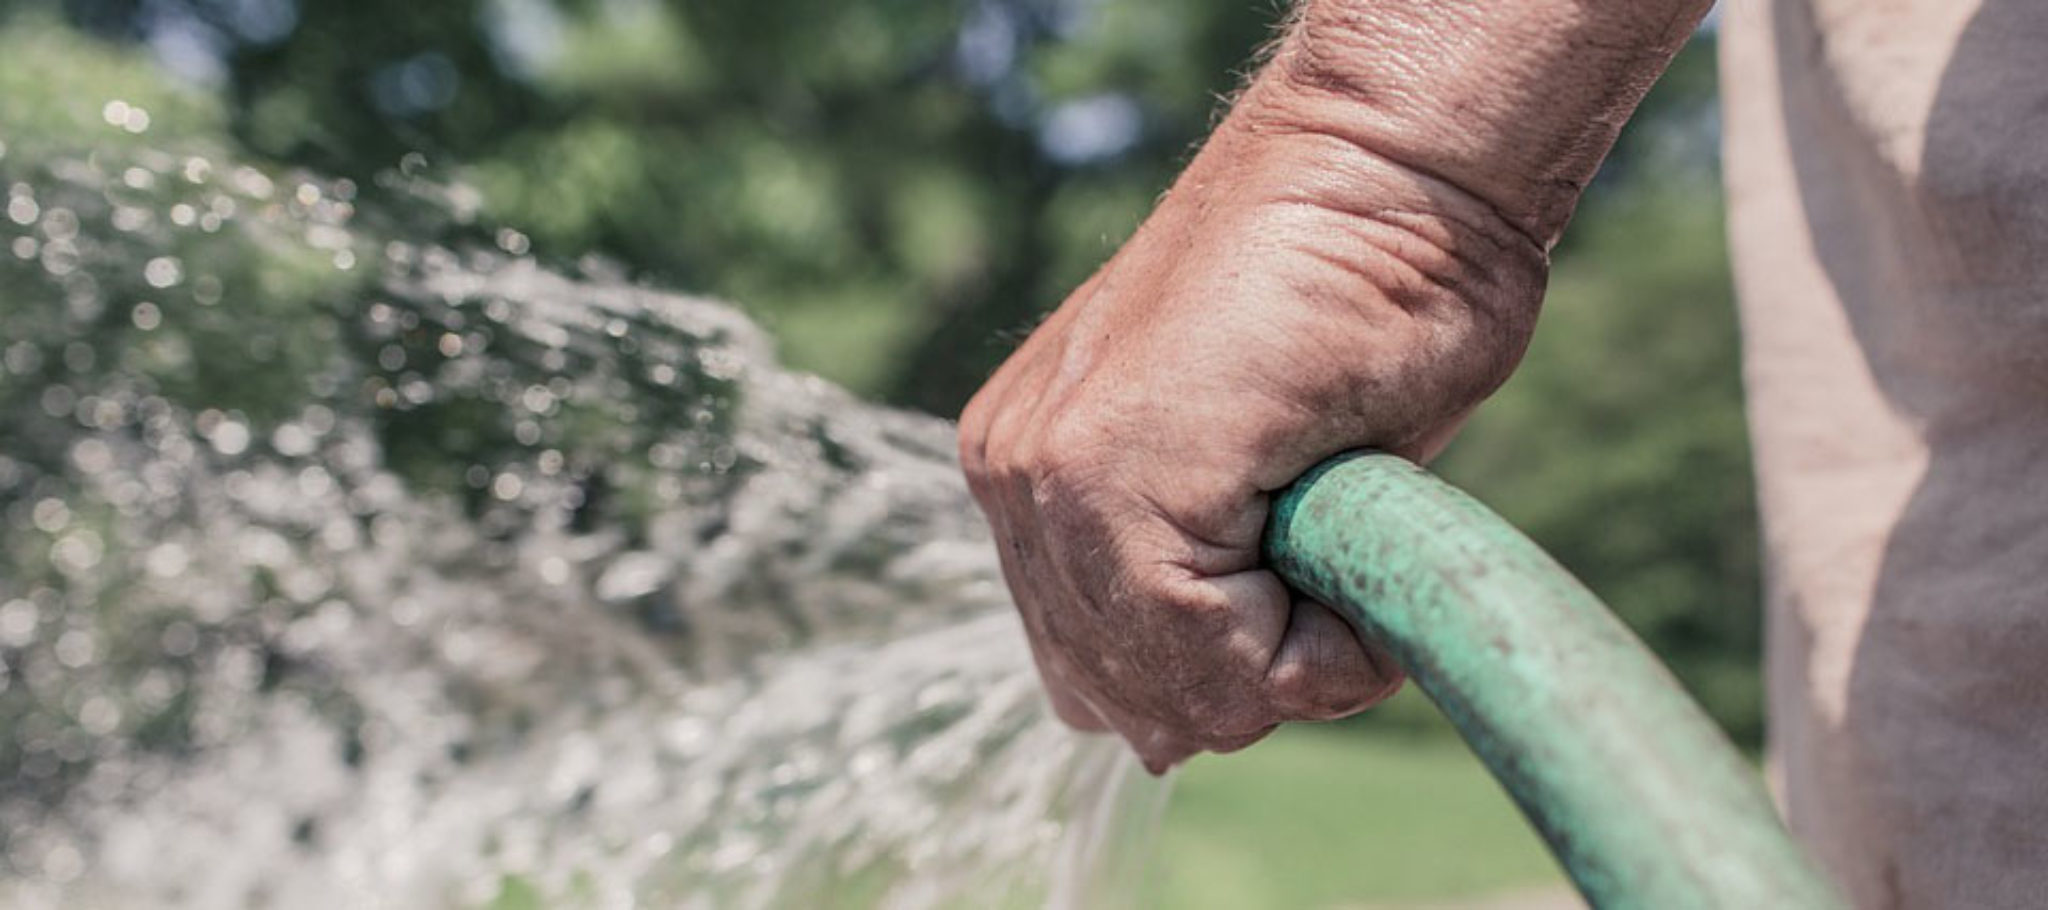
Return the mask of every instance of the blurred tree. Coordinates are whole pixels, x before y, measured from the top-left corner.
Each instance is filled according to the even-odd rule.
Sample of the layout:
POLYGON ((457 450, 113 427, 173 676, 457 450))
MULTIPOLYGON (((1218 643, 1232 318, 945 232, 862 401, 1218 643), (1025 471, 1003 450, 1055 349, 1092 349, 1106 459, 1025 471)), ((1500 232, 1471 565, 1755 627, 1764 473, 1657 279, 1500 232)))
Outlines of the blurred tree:
MULTIPOLYGON (((1168 6, 1129 0, 442 0, 54 0, 92 31, 146 43, 177 70, 227 85, 235 134, 257 153, 363 181, 410 153, 422 153, 481 190, 485 217, 528 231, 544 256, 600 251, 649 279, 743 301, 783 336, 790 360, 862 391, 945 414, 954 411, 1006 350, 1005 333, 1021 329, 1080 280, 1128 234, 1201 136, 1256 45, 1269 35, 1281 5, 1216 1, 1168 6)), ((1713 92, 1709 55, 1693 53, 1646 108, 1644 120, 1666 125, 1713 92)), ((1636 130, 1617 153, 1613 174, 1631 174, 1643 148, 1671 129, 1636 130)))
POLYGON ((866 392, 945 413, 956 409, 1003 353, 1002 331, 1024 327, 1127 234, 1208 123, 1215 102, 1276 14, 1249 4, 1205 3, 1169 8, 1126 0, 860 0, 438 0, 64 0, 71 20, 104 35, 145 42, 178 69, 227 84, 236 136, 258 153, 364 181, 409 153, 422 152, 483 191, 484 217, 529 231, 541 253, 572 257, 596 249, 651 279, 743 301, 783 336, 791 360, 866 392))

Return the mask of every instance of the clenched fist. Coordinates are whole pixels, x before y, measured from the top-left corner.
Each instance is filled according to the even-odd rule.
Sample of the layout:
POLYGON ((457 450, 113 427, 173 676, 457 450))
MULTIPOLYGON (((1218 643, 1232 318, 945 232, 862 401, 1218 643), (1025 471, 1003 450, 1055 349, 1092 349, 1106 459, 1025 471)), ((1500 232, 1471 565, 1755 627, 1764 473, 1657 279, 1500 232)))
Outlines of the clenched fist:
MULTIPOLYGON (((1325 606, 1295 597, 1259 560, 1269 495, 1327 456, 1372 446, 1427 460, 1516 365, 1531 334, 1547 270, 1547 251, 1620 118, 1563 128, 1592 142, 1568 142, 1504 114, 1498 124, 1456 99, 1459 81, 1486 77, 1484 68, 1441 73, 1403 64, 1388 48, 1419 33, 1339 16, 1319 24, 1313 7, 1136 234, 1030 336, 970 403, 960 421, 961 456, 970 484, 998 539, 1003 565, 1054 708, 1072 726, 1121 734, 1156 773, 1199 751, 1241 749, 1284 721, 1330 719, 1362 710, 1397 689, 1402 672, 1325 606), (1471 114, 1436 131, 1416 124, 1432 98, 1471 114), (1421 98, 1359 90, 1378 78, 1372 66, 1391 67, 1421 98)), ((1605 86, 1591 98, 1551 100, 1566 119, 1633 103, 1637 96, 1605 86)))

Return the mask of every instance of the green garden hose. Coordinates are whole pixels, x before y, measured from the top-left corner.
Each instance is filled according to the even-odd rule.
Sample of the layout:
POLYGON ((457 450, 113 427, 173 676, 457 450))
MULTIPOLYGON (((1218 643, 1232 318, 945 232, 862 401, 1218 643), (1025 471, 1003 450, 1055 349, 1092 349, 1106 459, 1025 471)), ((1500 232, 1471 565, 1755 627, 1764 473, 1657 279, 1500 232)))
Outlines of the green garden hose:
POLYGON ((1290 585, 1330 606, 1389 651, 1452 721, 1521 807, 1587 899, 1602 910, 1804 910, 1844 906, 1782 826, 1754 771, 1665 669, 1594 595, 1530 540, 1484 506, 1404 459, 1367 452, 1339 457, 1311 471, 1277 499, 1266 537, 1267 558, 1290 585))

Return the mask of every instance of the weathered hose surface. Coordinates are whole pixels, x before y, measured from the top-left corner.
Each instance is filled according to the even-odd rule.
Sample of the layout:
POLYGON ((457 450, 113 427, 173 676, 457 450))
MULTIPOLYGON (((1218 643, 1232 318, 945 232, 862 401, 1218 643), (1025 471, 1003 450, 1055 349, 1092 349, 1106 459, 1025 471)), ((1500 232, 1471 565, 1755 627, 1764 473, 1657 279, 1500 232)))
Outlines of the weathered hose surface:
POLYGON ((1784 830, 1755 773, 1669 673, 1596 597, 1541 549, 1486 507, 1406 460, 1376 452, 1334 458, 1305 475, 1276 500, 1266 537, 1267 557, 1287 583, 1329 605, 1389 650, 1449 718, 1514 797, 1590 903, 1604 910, 1730 910, 1832 908, 1844 906, 1784 830))

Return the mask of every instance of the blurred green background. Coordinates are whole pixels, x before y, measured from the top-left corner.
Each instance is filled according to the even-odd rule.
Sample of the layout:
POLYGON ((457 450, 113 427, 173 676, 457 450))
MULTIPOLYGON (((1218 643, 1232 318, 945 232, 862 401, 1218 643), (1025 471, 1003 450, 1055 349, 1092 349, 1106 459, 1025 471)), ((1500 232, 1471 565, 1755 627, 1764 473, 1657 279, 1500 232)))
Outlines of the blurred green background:
MULTIPOLYGON (((419 0, 16 0, 0 4, 9 53, 0 59, 6 131, 17 143, 83 109, 91 120, 113 85, 161 84, 148 106, 168 128, 212 137, 241 155, 370 183, 400 168, 457 184, 479 230, 507 228, 545 260, 602 260, 634 278, 736 301, 777 333, 786 360, 878 399, 950 417, 1022 334, 1129 234, 1190 153, 1283 9, 1250 0, 419 0)), ((1688 47, 1621 141, 1561 248, 1540 334, 1524 366, 1437 467, 1530 532, 1623 613, 1741 743, 1761 737, 1755 524, 1717 174, 1712 32, 1688 47)), ((1421 699, 1407 696, 1367 717, 1322 729, 1290 731, 1243 755, 1196 761, 1169 812, 1157 901, 1163 906, 1345 906, 1443 899, 1557 880, 1508 805, 1421 699)))

